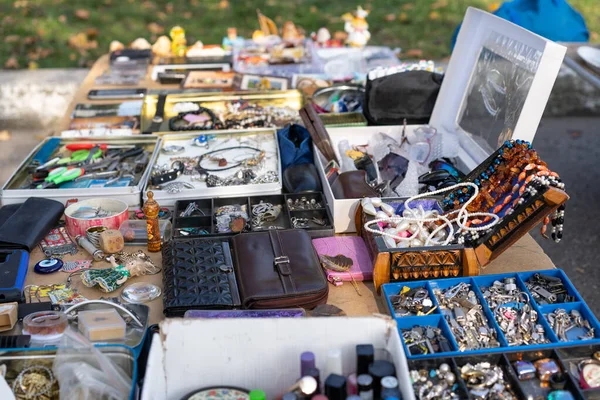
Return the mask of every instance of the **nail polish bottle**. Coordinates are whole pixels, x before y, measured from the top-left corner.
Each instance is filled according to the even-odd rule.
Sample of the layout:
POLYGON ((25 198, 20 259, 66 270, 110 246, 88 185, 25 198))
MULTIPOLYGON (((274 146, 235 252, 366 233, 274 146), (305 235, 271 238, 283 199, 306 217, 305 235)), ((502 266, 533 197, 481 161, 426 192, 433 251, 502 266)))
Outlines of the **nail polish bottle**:
POLYGON ((346 382, 346 378, 340 375, 336 374, 332 374, 327 377, 325 384, 325 394, 329 400, 345 400, 347 396, 346 382))
POLYGON ((325 372, 325 376, 329 377, 329 375, 334 374, 339 375, 343 375, 342 366, 342 354, 341 349, 329 349, 328 352, 325 372))
POLYGON ((402 398, 399 388, 398 380, 392 376, 386 376, 381 381, 381 399, 396 398, 402 398))
POLYGON ((373 378, 367 374, 363 374, 358 376, 357 380, 358 384, 358 392, 361 400, 373 400, 373 378))
POLYGON ((301 377, 306 376, 306 371, 310 368, 315 368, 315 357, 314 353, 310 352, 303 352, 301 355, 300 359, 301 363, 301 377))
POLYGON ((316 380, 317 384, 317 389, 316 393, 321 393, 320 369, 316 368, 312 367, 314 368, 308 368, 304 376, 308 376, 312 377, 316 380))
POLYGON ((363 374, 367 374, 369 365, 373 362, 374 358, 374 346, 370 344, 362 344, 356 346, 357 366, 356 373, 351 374, 348 378, 347 385, 348 391, 348 395, 358 394, 358 390, 357 377, 363 374))
POLYGON ((369 375, 371 375, 373 379, 373 394, 375 399, 379 399, 381 394, 381 381, 384 377, 391 376, 395 376, 396 372, 394 364, 390 362, 382 360, 377 360, 372 362, 369 366, 369 375))

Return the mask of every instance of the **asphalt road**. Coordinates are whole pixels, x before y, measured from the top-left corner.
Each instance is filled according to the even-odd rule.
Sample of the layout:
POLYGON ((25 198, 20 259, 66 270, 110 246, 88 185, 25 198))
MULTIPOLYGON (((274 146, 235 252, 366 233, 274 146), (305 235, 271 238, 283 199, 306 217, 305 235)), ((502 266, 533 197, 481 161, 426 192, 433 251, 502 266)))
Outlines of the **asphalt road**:
POLYGON ((600 178, 600 115, 595 118, 544 118, 534 140, 533 145, 543 160, 547 162, 550 168, 558 173, 566 185, 566 191, 571 197, 566 206, 563 240, 557 244, 540 236, 538 228, 534 229, 533 235, 558 268, 563 269, 596 315, 600 315, 600 267, 595 263, 599 260, 600 242, 600 186, 597 182, 600 178))

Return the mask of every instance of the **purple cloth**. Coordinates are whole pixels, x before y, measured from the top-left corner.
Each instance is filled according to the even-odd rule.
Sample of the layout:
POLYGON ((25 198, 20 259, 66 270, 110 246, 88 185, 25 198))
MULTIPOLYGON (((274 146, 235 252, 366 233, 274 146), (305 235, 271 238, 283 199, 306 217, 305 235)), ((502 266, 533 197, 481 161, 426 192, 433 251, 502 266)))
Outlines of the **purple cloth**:
POLYGON ((304 309, 276 309, 274 310, 189 310, 184 313, 184 318, 260 318, 294 318, 303 317, 307 314, 304 309))

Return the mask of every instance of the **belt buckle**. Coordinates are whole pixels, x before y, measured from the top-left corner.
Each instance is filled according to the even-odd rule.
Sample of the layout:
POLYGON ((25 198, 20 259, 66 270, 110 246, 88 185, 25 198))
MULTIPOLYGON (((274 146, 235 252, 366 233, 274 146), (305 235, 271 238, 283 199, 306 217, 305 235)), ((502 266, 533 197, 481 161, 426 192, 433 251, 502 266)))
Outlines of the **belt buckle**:
POLYGON ((280 256, 274 258, 274 263, 276 266, 280 264, 282 264, 289 263, 290 261, 288 256, 280 256))

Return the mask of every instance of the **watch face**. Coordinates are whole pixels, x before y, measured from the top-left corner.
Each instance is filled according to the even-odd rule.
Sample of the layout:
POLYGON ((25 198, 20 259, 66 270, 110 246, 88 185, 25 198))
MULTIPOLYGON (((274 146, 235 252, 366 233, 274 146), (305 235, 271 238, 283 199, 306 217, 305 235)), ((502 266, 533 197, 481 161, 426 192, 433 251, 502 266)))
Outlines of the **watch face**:
POLYGON ((587 385, 591 388, 596 388, 600 387, 600 364, 592 363, 584 366, 581 373, 583 378, 587 385))
POLYGON ((248 392, 242 389, 230 387, 214 387, 212 388, 201 389, 183 398, 182 400, 248 400, 249 398, 248 392))

